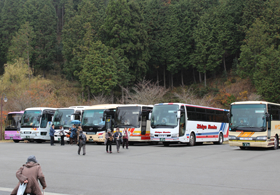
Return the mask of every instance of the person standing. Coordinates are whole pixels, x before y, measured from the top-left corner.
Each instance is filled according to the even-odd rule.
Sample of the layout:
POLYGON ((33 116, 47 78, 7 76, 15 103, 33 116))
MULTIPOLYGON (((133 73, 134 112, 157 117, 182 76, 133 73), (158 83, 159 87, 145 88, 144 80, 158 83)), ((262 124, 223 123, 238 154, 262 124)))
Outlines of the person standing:
POLYGON ((122 145, 123 149, 125 145, 127 150, 128 148, 128 142, 129 136, 129 132, 125 126, 123 133, 123 141, 122 145))
POLYGON ((77 128, 76 130, 75 125, 73 125, 71 130, 70 139, 70 143, 72 146, 74 142, 75 145, 77 142, 77 128))
POLYGON ((86 147, 85 149, 86 144, 86 136, 83 132, 81 128, 80 130, 79 139, 78 146, 79 144, 78 154, 80 155, 81 148, 83 148, 83 155, 87 154, 86 153, 86 147))
POLYGON ((51 146, 55 146, 54 143, 54 136, 55 130, 54 129, 54 125, 53 123, 50 129, 50 134, 49 132, 51 141, 50 144, 51 146))
POLYGON ((120 144, 121 142, 122 134, 119 130, 119 128, 116 128, 116 132, 114 134, 114 138, 116 142, 116 147, 118 154, 119 152, 120 144))
POLYGON ((39 180, 42 187, 44 189, 47 187, 44 175, 43 174, 40 164, 37 162, 36 157, 32 155, 28 157, 26 164, 23 165, 16 173, 16 177, 18 178, 19 182, 12 192, 11 195, 16 195, 20 184, 22 183, 26 183, 27 184, 24 195, 25 194, 36 195, 42 195, 38 180, 39 180))
POLYGON ((112 152, 112 146, 113 136, 110 129, 107 129, 107 133, 105 134, 106 144, 106 152, 109 153, 108 151, 108 147, 109 145, 109 150, 111 154, 112 152))
POLYGON ((59 127, 60 129, 61 142, 61 146, 64 146, 64 139, 65 135, 64 130, 62 126, 59 127))

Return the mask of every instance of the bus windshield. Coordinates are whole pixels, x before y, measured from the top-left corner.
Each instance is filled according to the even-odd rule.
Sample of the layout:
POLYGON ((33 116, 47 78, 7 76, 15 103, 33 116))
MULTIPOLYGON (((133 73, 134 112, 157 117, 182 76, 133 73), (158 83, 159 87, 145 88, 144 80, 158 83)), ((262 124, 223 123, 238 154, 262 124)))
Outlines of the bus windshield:
POLYGON ((134 106, 132 107, 118 107, 116 113, 116 126, 121 128, 122 127, 128 127, 139 128, 140 126, 139 116, 141 111, 141 107, 139 106, 134 106))
POLYGON ((97 126, 103 126, 105 125, 105 121, 102 120, 103 118, 104 109, 99 109, 101 110, 84 110, 82 122, 82 126, 90 126, 88 127, 97 126))
POLYGON ((59 128, 59 126, 63 126, 65 128, 70 128, 71 126, 71 116, 74 112, 74 109, 60 109, 56 110, 56 111, 54 115, 54 122, 55 128, 59 128))
POLYGON ((266 105, 262 104, 244 104, 240 105, 236 104, 238 105, 232 105, 231 108, 231 117, 230 124, 231 130, 235 130, 254 131, 262 131, 266 130, 266 119, 265 115, 266 111, 266 105))
POLYGON ((18 114, 20 113, 16 114, 8 114, 6 122, 6 126, 5 128, 6 132, 8 130, 16 130, 20 128, 20 120, 22 116, 22 114, 18 114))
POLYGON ((161 127, 159 128, 171 127, 173 128, 177 126, 178 124, 177 116, 177 112, 179 108, 179 105, 155 105, 153 109, 151 119, 151 127, 154 128, 161 127))
POLYGON ((40 119, 42 111, 40 110, 26 110, 23 115, 21 123, 21 127, 39 127, 40 119))

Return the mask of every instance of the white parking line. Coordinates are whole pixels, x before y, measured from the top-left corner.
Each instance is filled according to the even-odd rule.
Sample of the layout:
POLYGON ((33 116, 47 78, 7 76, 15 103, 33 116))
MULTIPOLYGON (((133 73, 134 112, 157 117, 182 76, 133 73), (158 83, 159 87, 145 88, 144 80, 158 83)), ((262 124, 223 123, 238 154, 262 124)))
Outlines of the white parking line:
MULTIPOLYGON (((6 188, 0 187, 0 191, 11 192, 14 190, 11 188, 6 188)), ((70 195, 68 194, 64 194, 54 193, 48 192, 44 192, 44 195, 70 195)))

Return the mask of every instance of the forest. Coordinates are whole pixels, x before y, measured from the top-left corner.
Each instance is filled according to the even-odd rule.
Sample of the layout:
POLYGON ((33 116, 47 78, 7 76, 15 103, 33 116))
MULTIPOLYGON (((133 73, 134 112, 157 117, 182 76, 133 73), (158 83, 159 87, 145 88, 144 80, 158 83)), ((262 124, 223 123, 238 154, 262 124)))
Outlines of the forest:
POLYGON ((94 104, 107 102, 136 103, 145 103, 150 104, 162 101, 186 101, 199 104, 216 105, 208 102, 210 91, 216 95, 214 99, 219 102, 221 107, 227 107, 232 101, 241 100, 247 100, 249 91, 253 88, 257 99, 275 102, 280 102, 280 54, 280 28, 280 0, 119 0, 0 0, 0 90, 2 97, 7 95, 10 102, 6 105, 6 110, 18 110, 33 106, 46 106, 59 107, 80 104, 94 104), (232 83, 243 90, 234 95, 219 86, 217 82, 232 83), (212 80, 221 78, 213 84, 212 80), (204 98, 206 102, 198 102, 204 98), (243 88, 239 82, 244 83, 243 88))

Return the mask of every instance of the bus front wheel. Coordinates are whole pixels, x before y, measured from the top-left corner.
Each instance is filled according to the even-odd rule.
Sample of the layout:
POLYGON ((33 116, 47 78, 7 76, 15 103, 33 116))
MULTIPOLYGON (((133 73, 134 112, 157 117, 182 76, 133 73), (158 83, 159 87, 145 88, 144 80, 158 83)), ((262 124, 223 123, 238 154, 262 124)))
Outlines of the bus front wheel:
POLYGON ((19 143, 19 140, 12 140, 16 143, 19 143))
POLYGON ((274 139, 274 150, 277 150, 279 147, 279 140, 277 134, 274 139))

